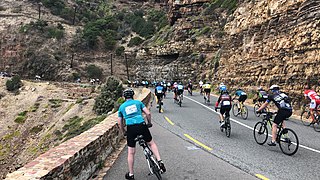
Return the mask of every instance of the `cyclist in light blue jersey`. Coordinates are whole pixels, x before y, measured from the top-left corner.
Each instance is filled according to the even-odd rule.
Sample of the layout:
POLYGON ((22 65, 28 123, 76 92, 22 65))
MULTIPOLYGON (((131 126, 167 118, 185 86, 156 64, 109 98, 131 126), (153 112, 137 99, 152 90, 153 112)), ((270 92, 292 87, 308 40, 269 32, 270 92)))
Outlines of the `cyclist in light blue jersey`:
POLYGON ((134 179, 134 173, 133 169, 134 162, 135 148, 136 142, 133 140, 139 135, 143 135, 143 139, 147 142, 149 146, 159 162, 159 166, 164 173, 166 170, 164 165, 162 161, 156 144, 153 140, 150 132, 148 127, 152 127, 151 120, 151 114, 147 107, 140 101, 133 99, 134 93, 133 89, 128 89, 123 92, 123 96, 124 96, 126 100, 120 107, 118 111, 118 123, 120 127, 120 132, 127 136, 128 154, 128 162, 129 172, 125 174, 125 179, 134 179), (125 134, 125 132, 123 123, 123 119, 125 119, 125 123, 127 126, 127 130, 125 134), (143 111, 146 115, 146 117, 148 124, 146 124, 142 114, 143 111))
POLYGON ((240 88, 238 88, 235 92, 235 97, 234 95, 233 100, 236 99, 239 101, 238 112, 240 111, 240 108, 242 108, 246 99, 247 99, 247 94, 240 88))

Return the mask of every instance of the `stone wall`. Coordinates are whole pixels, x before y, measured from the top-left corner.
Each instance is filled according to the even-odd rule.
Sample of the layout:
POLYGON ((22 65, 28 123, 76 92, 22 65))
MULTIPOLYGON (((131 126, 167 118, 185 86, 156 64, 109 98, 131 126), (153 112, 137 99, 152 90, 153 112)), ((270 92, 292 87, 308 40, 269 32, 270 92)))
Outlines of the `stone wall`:
MULTIPOLYGON (((84 180, 89 178, 103 163, 110 153, 114 150, 121 139, 121 137, 117 123, 117 113, 114 113, 106 118, 104 121, 85 132, 75 137, 48 151, 18 170, 12 173, 7 175, 7 180, 26 179, 71 179, 84 180)), ((141 100, 146 104, 148 104, 151 98, 151 92, 147 89, 143 89, 142 94, 136 98, 141 100)))

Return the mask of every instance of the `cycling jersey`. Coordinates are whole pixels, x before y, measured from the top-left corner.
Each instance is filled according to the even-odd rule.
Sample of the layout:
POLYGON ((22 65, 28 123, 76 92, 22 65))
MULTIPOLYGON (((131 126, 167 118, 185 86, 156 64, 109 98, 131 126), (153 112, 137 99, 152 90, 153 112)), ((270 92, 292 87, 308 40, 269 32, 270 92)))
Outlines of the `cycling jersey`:
POLYGON ((177 88, 179 90, 183 90, 184 88, 184 86, 182 85, 178 85, 177 88))
POLYGON ((220 102, 221 107, 227 106, 231 106, 231 96, 229 94, 223 93, 225 94, 221 94, 216 103, 216 108, 219 104, 220 102))
POLYGON ((118 112, 118 117, 124 118, 126 123, 126 125, 131 125, 143 123, 144 121, 142 114, 142 110, 145 106, 141 101, 129 99, 120 106, 118 112))
POLYGON ((289 110, 292 111, 292 108, 289 97, 284 93, 279 91, 273 94, 269 95, 267 101, 268 103, 272 101, 273 101, 275 105, 276 105, 279 110, 281 109, 285 110, 289 110))
POLYGON ((164 87, 160 85, 158 86, 156 86, 155 91, 156 94, 160 94, 164 93, 164 87))
POLYGON ((205 84, 201 87, 204 89, 211 89, 211 85, 209 84, 205 84))
POLYGON ((258 93, 259 98, 267 99, 268 97, 268 96, 267 92, 263 90, 259 90, 258 93))
POLYGON ((240 97, 240 96, 244 95, 248 95, 243 91, 241 90, 237 90, 235 93, 235 95, 240 97))
POLYGON ((304 96, 310 98, 310 100, 315 100, 320 99, 320 98, 314 90, 305 90, 304 92, 304 96))

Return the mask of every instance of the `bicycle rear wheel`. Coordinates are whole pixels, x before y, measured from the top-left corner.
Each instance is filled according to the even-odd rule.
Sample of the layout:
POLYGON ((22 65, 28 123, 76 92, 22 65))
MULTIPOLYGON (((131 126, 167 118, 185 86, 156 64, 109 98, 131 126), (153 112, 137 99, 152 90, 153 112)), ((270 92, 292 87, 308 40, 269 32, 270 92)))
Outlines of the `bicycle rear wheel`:
POLYGON ((303 125, 308 126, 310 126, 310 124, 312 120, 311 116, 310 111, 303 111, 300 116, 300 119, 303 125))
POLYGON ((297 152, 299 145, 299 141, 297 136, 295 132, 292 130, 288 128, 284 128, 280 133, 280 138, 279 143, 281 151, 285 154, 290 156, 295 154, 297 152))
POLYGON ((238 109, 238 108, 237 104, 233 104, 232 107, 232 112, 235 117, 237 117, 239 112, 238 109))
POLYGON ((229 117, 228 116, 225 120, 225 128, 226 136, 229 137, 230 137, 231 133, 231 126, 229 117))
POLYGON ((162 180, 160 167, 159 166, 157 162, 153 156, 150 156, 150 158, 148 158, 148 160, 150 164, 151 170, 152 168, 152 173, 155 174, 158 180, 162 180))
POLYGON ((254 113, 258 118, 260 115, 260 113, 256 113, 256 112, 260 107, 260 105, 259 104, 255 104, 254 107, 254 113))
POLYGON ((159 102, 159 113, 161 113, 162 107, 162 105, 160 104, 162 104, 160 100, 159 102))
POLYGON ((248 115, 248 109, 244 104, 243 107, 241 111, 241 116, 245 121, 247 119, 248 115))
POLYGON ((254 138, 256 142, 260 145, 262 145, 267 141, 268 135, 268 130, 266 124, 265 124, 262 122, 257 122, 254 127, 254 138))

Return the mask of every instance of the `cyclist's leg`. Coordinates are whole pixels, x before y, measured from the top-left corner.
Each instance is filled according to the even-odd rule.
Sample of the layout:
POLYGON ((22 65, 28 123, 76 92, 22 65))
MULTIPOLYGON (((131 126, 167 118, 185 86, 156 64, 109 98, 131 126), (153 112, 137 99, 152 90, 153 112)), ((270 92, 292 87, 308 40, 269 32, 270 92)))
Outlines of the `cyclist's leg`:
POLYGON ((210 103, 210 97, 211 89, 209 89, 208 92, 208 100, 210 103))
POLYGON ((231 105, 225 107, 226 111, 225 113, 226 117, 230 117, 231 105))
POLYGON ((135 148, 133 147, 128 147, 128 154, 127 158, 128 162, 129 173, 132 174, 134 174, 134 164, 135 148))
POLYGON ((315 121, 315 119, 314 116, 315 118, 315 114, 314 110, 315 110, 317 105, 315 100, 311 100, 310 105, 310 112, 312 120, 311 124, 312 123, 316 122, 315 121))
POLYGON ((224 121, 224 117, 223 116, 226 112, 226 108, 223 106, 221 106, 220 109, 220 115, 219 113, 220 117, 220 122, 223 122, 224 121))
POLYGON ((135 148, 136 142, 134 140, 135 137, 137 137, 137 132, 139 132, 139 130, 137 126, 127 126, 127 136, 128 154, 127 158, 129 171, 130 174, 134 174, 134 164, 135 148))

